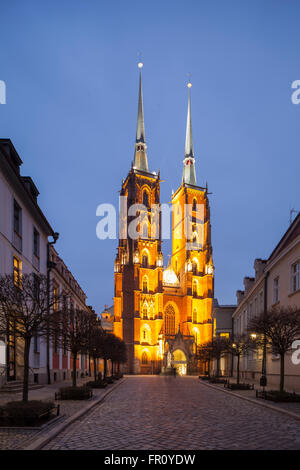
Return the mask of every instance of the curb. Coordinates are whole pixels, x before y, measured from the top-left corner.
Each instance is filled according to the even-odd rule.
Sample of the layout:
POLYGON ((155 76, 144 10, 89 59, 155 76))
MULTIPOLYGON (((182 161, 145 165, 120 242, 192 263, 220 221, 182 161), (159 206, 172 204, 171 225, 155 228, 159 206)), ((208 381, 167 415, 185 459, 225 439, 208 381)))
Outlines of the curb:
POLYGON ((211 384, 208 384, 203 381, 202 380, 201 384, 214 389, 214 390, 218 390, 222 392, 241 399, 247 401, 256 405, 261 406, 286 415, 293 418, 297 420, 300 420, 300 414, 295 413, 266 403, 261 402, 252 398, 244 397, 236 393, 232 392, 229 391, 211 384))
POLYGON ((114 385, 98 399, 93 402, 88 404, 85 408, 80 410, 76 413, 65 420, 64 422, 57 426, 45 436, 36 439, 30 444, 24 447, 23 450, 40 450, 60 433, 65 430, 68 426, 88 412, 97 405, 104 401, 106 397, 126 380, 125 378, 119 380, 117 384, 114 385))

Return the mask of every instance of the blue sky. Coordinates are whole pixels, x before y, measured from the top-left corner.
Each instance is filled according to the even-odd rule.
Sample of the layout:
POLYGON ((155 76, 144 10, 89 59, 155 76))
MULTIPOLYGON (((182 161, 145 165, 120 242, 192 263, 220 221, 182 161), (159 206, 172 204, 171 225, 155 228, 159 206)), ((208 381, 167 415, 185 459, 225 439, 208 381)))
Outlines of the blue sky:
MULTIPOLYGON (((300 209, 299 190, 299 140, 300 106, 291 104, 291 83, 300 77, 299 53, 300 35, 299 21, 300 5, 298 1, 223 1, 105 1, 85 0, 19 1, 1 2, 0 56, 0 80, 6 80, 8 104, 0 106, 0 136, 12 140, 23 161, 22 175, 31 175, 40 191, 39 202, 53 228, 61 234, 57 249, 87 294, 89 302, 99 311, 113 299, 113 264, 117 241, 99 241, 96 237, 96 206, 103 202, 117 203, 122 178, 127 175, 133 156, 137 108, 138 79, 137 54, 142 50, 145 123, 150 170, 162 170, 161 200, 166 203, 181 181, 184 147, 187 99, 186 79, 189 71, 192 75, 192 120, 198 185, 209 184, 214 260, 216 270, 215 295, 221 303, 232 303, 245 275, 252 275, 254 258, 267 257, 288 226, 290 208, 300 209)), ((170 250, 169 243, 164 243, 165 264, 170 250)))

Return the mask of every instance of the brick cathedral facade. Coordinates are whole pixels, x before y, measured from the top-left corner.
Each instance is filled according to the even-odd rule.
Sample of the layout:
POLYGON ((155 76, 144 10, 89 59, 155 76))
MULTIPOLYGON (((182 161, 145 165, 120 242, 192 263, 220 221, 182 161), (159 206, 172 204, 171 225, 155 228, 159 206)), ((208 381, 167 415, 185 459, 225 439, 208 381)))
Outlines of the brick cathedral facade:
POLYGON ((127 345, 128 359, 124 369, 126 373, 139 374, 147 374, 171 371, 174 366, 181 375, 199 372, 203 367, 197 360, 195 353, 198 345, 212 338, 212 322, 211 318, 214 287, 214 270, 212 256, 210 212, 207 187, 197 186, 191 122, 191 83, 188 84, 189 90, 187 124, 182 183, 172 197, 172 251, 171 260, 167 268, 163 268, 161 213, 156 216, 153 224, 153 207, 160 207, 160 175, 149 171, 145 138, 141 72, 140 73, 138 115, 134 162, 121 188, 121 196, 125 196, 127 205, 126 236, 119 239, 114 271, 114 333, 123 339, 127 345), (130 208, 134 204, 142 204, 145 209, 138 225, 140 236, 132 237, 128 235, 128 226, 136 216, 130 215, 130 208))

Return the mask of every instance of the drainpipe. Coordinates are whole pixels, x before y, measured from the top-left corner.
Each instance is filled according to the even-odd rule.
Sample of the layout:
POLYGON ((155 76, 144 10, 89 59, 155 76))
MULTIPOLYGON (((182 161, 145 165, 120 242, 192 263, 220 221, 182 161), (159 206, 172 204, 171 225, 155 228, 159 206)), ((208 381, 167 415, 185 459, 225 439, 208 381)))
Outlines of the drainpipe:
MULTIPOLYGON (((55 267, 56 264, 50 261, 50 246, 55 244, 59 237, 59 233, 55 232, 53 235, 53 241, 47 243, 47 316, 49 319, 50 309, 50 275, 51 269, 55 267)), ((46 345, 47 367, 47 383, 51 385, 50 363, 50 337, 49 324, 47 328, 46 345)))

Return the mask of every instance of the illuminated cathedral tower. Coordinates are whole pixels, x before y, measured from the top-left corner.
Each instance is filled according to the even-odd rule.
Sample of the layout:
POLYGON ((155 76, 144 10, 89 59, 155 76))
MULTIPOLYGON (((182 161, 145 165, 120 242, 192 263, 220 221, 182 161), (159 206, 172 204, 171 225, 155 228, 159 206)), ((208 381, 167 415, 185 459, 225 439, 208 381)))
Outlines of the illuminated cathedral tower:
POLYGON ((211 315, 213 296, 213 278, 214 274, 210 228, 210 214, 207 187, 197 186, 191 120, 191 83, 188 84, 189 90, 184 163, 182 183, 172 197, 172 253, 170 265, 163 272, 163 263, 160 214, 150 226, 151 208, 160 206, 160 175, 149 171, 146 149, 143 105, 141 63, 139 63, 140 70, 137 126, 134 161, 126 179, 122 184, 121 196, 125 196, 127 214, 133 204, 143 204, 146 208, 145 213, 139 212, 140 216, 138 227, 140 235, 136 238, 131 236, 130 226, 136 217, 136 211, 124 216, 125 234, 120 237, 115 262, 114 327, 114 333, 123 339, 127 345, 128 359, 125 369, 127 373, 153 373, 161 371, 167 373, 174 367, 182 374, 199 372, 199 367, 195 355, 197 345, 210 339, 212 335, 211 315))
POLYGON ((128 229, 131 221, 135 218, 136 213, 132 217, 128 216, 126 227, 127 236, 125 240, 120 239, 115 264, 114 333, 123 338, 127 346, 128 356, 127 372, 132 373, 139 373, 144 365, 148 372, 150 363, 152 371, 157 370, 161 359, 158 346, 158 336, 162 328, 163 318, 163 297, 162 290, 163 268, 163 259, 161 249, 161 241, 159 217, 158 222, 152 229, 155 233, 151 233, 150 222, 151 206, 160 204, 160 175, 149 171, 146 149, 143 104, 141 63, 139 63, 140 70, 137 125, 134 161, 126 179, 123 183, 120 194, 127 197, 127 211, 134 204, 142 204, 147 208, 147 212, 142 219, 140 229, 141 236, 134 240, 130 235, 128 229))

